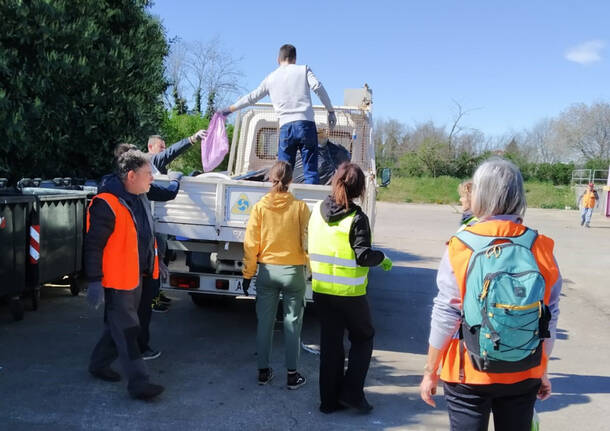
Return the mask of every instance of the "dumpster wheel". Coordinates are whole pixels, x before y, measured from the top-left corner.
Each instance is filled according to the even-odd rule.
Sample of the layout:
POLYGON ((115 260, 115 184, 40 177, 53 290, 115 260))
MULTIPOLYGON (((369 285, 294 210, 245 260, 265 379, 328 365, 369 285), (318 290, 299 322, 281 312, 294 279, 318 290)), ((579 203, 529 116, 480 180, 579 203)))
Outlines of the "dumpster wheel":
POLYGON ((77 277, 71 276, 69 280, 70 283, 69 288, 72 295, 72 296, 76 296, 79 294, 80 290, 79 284, 76 278, 77 277))
POLYGON ((20 298, 16 297, 18 298, 11 298, 9 301, 9 308, 13 318, 15 321, 19 321, 23 319, 24 315, 24 307, 22 302, 20 298))

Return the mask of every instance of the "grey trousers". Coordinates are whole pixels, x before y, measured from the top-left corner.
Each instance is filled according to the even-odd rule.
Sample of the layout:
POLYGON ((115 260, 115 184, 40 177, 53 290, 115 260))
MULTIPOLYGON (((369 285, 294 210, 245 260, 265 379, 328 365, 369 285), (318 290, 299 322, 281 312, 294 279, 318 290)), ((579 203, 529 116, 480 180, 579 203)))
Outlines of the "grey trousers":
POLYGON ((91 355, 89 369, 92 371, 101 370, 109 366, 118 357, 124 372, 128 379, 128 390, 132 391, 142 384, 148 382, 149 377, 144 363, 138 343, 140 328, 138 316, 138 308, 142 291, 141 284, 135 289, 128 291, 105 288, 105 299, 104 330, 91 355))
POLYGON ((259 264, 256 286, 256 310, 258 323, 256 340, 258 369, 269 368, 273 339, 273 333, 280 293, 282 293, 283 303, 283 316, 285 355, 285 362, 287 370, 296 370, 300 351, 300 338, 304 308, 304 299, 306 286, 305 281, 305 267, 301 265, 281 265, 259 264))

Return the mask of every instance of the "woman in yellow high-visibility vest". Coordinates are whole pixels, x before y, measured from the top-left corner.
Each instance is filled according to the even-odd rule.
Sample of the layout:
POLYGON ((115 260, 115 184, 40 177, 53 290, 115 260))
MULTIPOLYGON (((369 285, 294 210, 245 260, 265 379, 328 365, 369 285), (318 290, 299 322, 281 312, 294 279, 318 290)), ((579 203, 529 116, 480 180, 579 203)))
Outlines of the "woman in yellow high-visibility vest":
POLYGON ((365 189, 365 176, 357 164, 345 163, 339 167, 332 180, 332 193, 323 201, 318 203, 313 209, 308 228, 308 249, 312 273, 312 287, 314 299, 319 312, 321 331, 320 347, 321 351, 319 384, 321 400, 320 411, 327 414, 348 406, 366 414, 373 408, 366 400, 363 389, 373 349, 374 330, 366 294, 368 267, 381 265, 386 271, 391 269, 392 263, 381 251, 373 250, 371 244, 371 232, 368 219, 362 209, 352 201, 362 197, 365 189), (342 342, 346 328, 351 344, 347 369, 344 373, 345 354, 342 342))

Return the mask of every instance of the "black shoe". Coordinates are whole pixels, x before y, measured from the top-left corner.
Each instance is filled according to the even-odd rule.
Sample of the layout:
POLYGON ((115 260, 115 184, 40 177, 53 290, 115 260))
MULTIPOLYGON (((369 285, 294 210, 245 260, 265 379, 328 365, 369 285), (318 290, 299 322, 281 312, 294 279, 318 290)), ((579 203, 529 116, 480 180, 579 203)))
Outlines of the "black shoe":
POLYGON ((143 360, 150 360, 155 359, 161 356, 162 351, 154 351, 153 349, 149 348, 142 352, 141 356, 143 360))
POLYGON ((135 399, 146 400, 151 399, 161 394, 164 390, 163 386, 150 383, 145 383, 140 385, 137 389, 129 390, 130 395, 135 399))
POLYGON ((337 411, 341 411, 346 409, 346 407, 338 403, 333 406, 326 406, 321 404, 319 408, 320 412, 327 414, 329 414, 337 411))
POLYGON ((274 378, 272 368, 267 368, 265 369, 259 369, 258 382, 259 385, 264 385, 268 383, 268 382, 274 378))
POLYGON ((164 304, 170 304, 172 301, 172 299, 168 297, 162 292, 160 294, 159 292, 158 299, 159 301, 164 304))
POLYGON ((356 402, 346 399, 341 398, 338 400, 339 404, 343 405, 343 406, 356 409, 359 412, 365 414, 370 413, 371 410, 373 410, 373 406, 369 404, 367 400, 363 397, 362 399, 356 402))
POLYGON ((287 388, 291 390, 295 390, 302 386, 306 383, 306 378, 297 372, 294 373, 288 373, 287 376, 287 388))
POLYGON ((153 302, 152 306, 152 310, 153 312, 164 313, 168 311, 169 309, 169 307, 165 304, 156 299, 153 302))
POLYGON ((90 374, 99 379, 104 381, 111 382, 117 382, 121 380, 120 374, 116 372, 109 367, 98 370, 89 369, 90 374))

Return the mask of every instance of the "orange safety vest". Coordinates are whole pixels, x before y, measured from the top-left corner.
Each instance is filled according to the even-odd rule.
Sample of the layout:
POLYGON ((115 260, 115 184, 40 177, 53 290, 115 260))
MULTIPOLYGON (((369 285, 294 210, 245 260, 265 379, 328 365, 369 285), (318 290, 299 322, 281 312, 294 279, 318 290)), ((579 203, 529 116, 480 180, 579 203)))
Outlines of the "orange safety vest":
MULTIPOLYGON (((446 382, 472 384, 492 384, 496 383, 509 384, 518 382, 530 378, 539 378, 545 373, 548 357, 543 348, 542 359, 540 365, 524 371, 508 373, 490 373, 479 371, 474 367, 463 343, 458 339, 452 339, 444 353, 440 378, 446 382)), ((539 234, 532 247, 532 252, 539 266, 539 270, 545 281, 545 288, 544 303, 548 305, 552 287, 558 279, 559 271, 553 256, 554 240, 539 234)), ((449 260, 455 275, 463 303, 465 294, 467 270, 472 250, 455 237, 450 240, 448 247, 449 260)), ((509 221, 497 220, 491 220, 477 223, 465 229, 477 234, 494 237, 509 237, 518 236, 524 233, 526 227, 520 224, 509 221)))
POLYGON ((582 200, 582 204, 584 208, 594 208, 596 201, 595 197, 595 193, 593 191, 587 190, 584 194, 582 200))
MULTIPOLYGON (((86 228, 88 233, 90 226, 90 215, 89 210, 93 202, 97 198, 104 200, 115 214, 115 223, 114 230, 108 239, 103 251, 102 268, 103 275, 102 286, 119 290, 133 290, 139 285, 140 281, 138 242, 136 227, 130 211, 126 206, 122 204, 116 196, 110 193, 101 193, 93 197, 89 205, 87 213, 86 228)), ((154 255, 153 278, 158 280, 159 270, 157 244, 155 238, 154 247, 154 255)))

